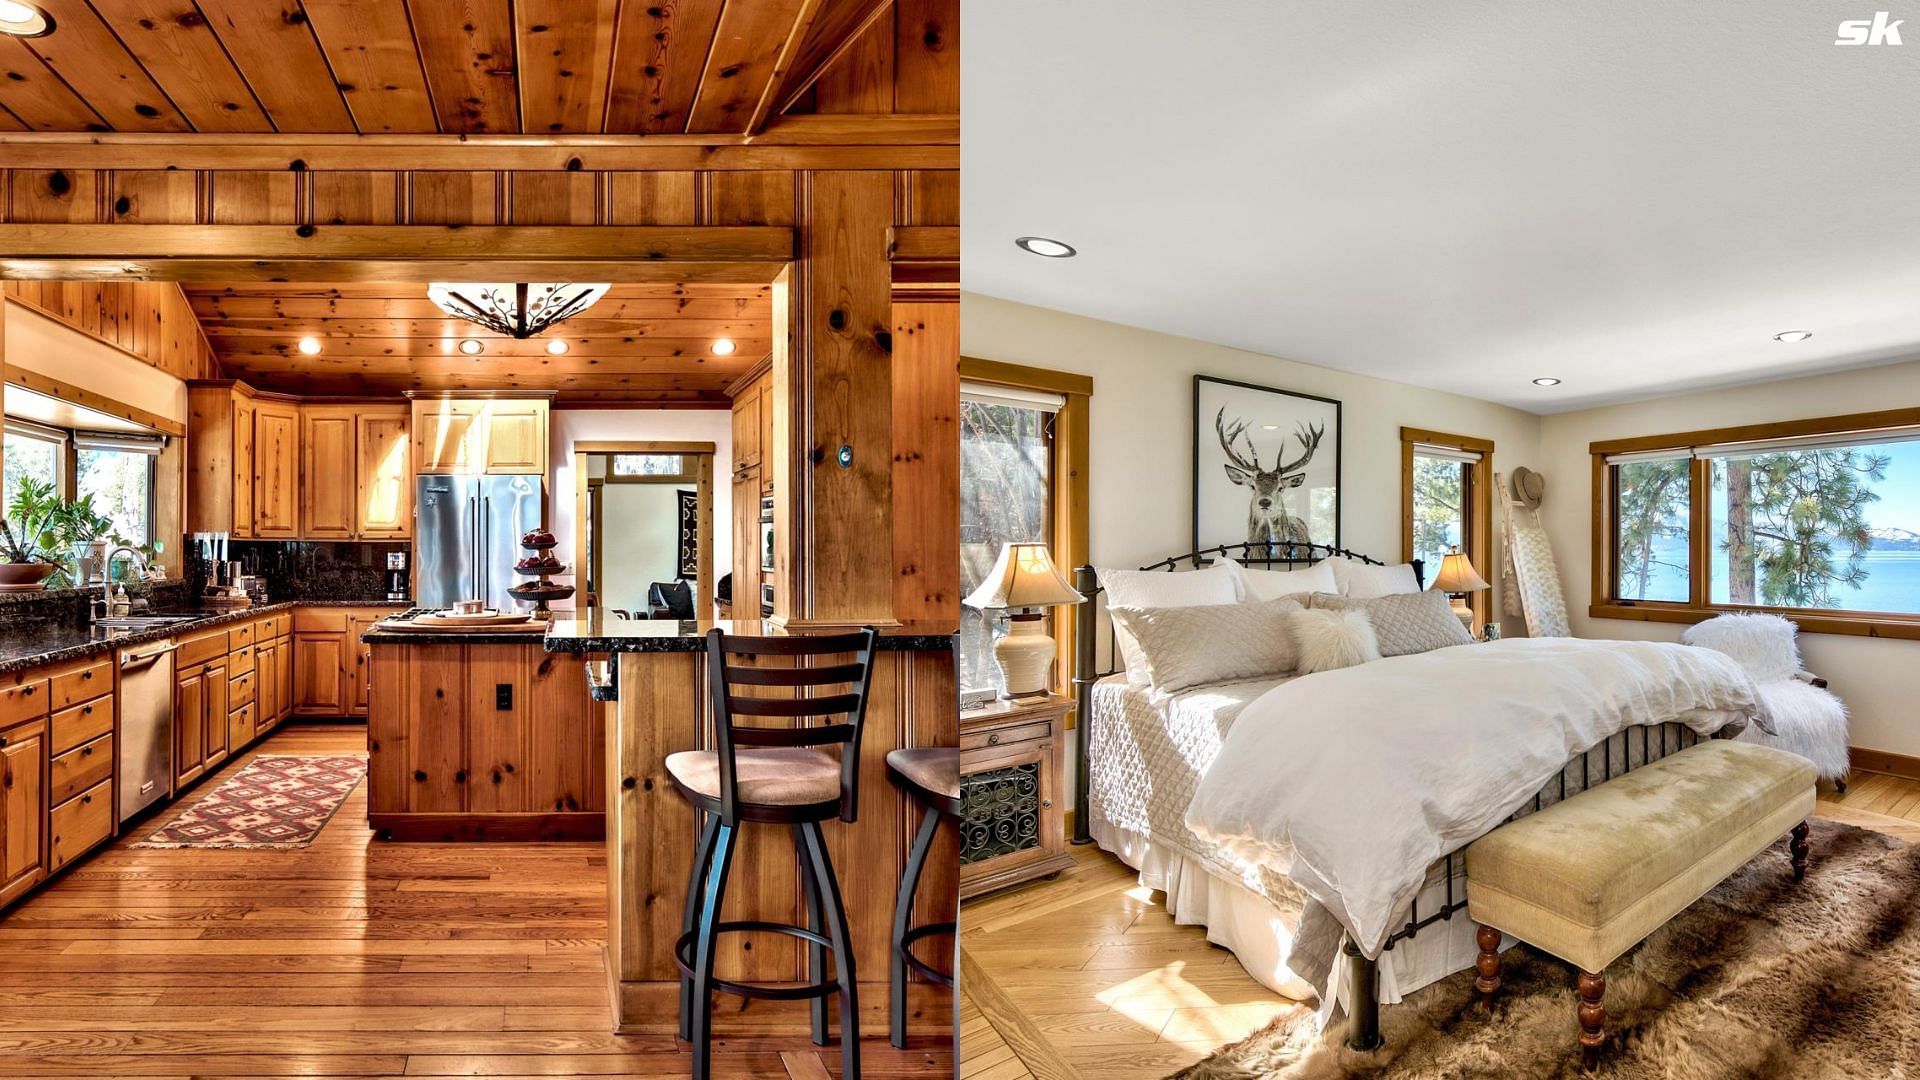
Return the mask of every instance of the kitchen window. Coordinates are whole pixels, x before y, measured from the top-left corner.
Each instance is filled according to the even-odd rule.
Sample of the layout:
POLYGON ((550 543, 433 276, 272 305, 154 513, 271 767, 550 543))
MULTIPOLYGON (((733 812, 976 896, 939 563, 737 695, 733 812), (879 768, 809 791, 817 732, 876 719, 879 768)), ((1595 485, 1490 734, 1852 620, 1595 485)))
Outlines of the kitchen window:
POLYGON ((9 417, 5 422, 3 441, 4 463, 4 505, 9 521, 15 520, 10 510, 23 480, 31 479, 45 483, 57 493, 65 491, 63 466, 67 456, 66 450, 67 436, 65 432, 9 417))
POLYGON ((155 466, 165 442, 159 436, 62 430, 10 416, 5 421, 4 442, 5 504, 9 508, 23 478, 44 481, 60 499, 91 497, 95 511, 112 521, 113 532, 137 547, 153 541, 155 466))

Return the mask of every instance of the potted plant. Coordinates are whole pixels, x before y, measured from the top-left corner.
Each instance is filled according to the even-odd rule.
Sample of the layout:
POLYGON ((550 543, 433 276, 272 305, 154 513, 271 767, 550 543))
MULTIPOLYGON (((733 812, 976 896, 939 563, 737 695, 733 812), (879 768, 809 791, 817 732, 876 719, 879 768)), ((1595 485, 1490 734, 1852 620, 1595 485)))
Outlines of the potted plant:
POLYGON ((116 546, 126 546, 128 542, 114 531, 113 522, 94 508, 93 495, 89 494, 73 501, 64 503, 54 511, 55 529, 61 547, 69 551, 74 564, 73 582, 77 587, 104 575, 104 562, 109 542, 116 546))
POLYGON ((42 588, 45 580, 60 568, 49 555, 59 541, 58 516, 61 503, 53 494, 51 484, 30 478, 19 480, 14 496, 0 520, 0 559, 0 590, 23 591, 42 588))

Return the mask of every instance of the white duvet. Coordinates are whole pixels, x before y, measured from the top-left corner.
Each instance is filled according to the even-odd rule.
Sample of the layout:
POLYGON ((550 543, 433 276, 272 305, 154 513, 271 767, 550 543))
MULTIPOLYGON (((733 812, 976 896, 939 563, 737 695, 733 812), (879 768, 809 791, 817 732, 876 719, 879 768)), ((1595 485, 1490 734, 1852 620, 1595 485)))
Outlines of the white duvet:
POLYGON ((1760 708, 1752 682, 1730 658, 1710 650, 1666 643, 1561 639, 1507 639, 1396 657, 1286 681, 1246 706, 1199 785, 1186 817, 1187 827, 1234 857, 1284 873, 1334 916, 1369 957, 1376 957, 1434 861, 1491 831, 1554 777, 1569 759, 1627 727, 1677 721, 1704 735, 1757 716, 1760 708))

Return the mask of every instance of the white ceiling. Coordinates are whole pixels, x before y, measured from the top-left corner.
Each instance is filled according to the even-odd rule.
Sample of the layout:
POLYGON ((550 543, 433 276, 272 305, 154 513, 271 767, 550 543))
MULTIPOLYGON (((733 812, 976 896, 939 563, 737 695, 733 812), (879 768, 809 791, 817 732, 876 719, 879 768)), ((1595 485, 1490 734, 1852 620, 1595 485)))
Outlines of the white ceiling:
POLYGON ((1920 357, 1920 0, 1648 0, 1404 3, 1213 0, 1191 6, 1141 0, 970 0, 964 6, 963 274, 967 290, 1550 412, 1671 392, 1920 357), (1837 24, 1886 8, 1901 19, 1904 46, 1836 47, 1837 24), (1079 248, 1077 259, 1040 259, 1012 245, 1026 233, 1059 238, 1079 248), (1779 345, 1772 334, 1802 327, 1816 332, 1809 342, 1779 345), (1530 385, 1540 375, 1565 380, 1553 390, 1530 385))

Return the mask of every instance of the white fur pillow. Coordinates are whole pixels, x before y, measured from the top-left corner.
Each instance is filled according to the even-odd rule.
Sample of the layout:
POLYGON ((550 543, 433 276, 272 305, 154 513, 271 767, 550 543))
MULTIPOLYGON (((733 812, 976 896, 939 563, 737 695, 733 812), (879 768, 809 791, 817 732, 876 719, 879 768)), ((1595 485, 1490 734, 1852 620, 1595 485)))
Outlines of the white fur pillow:
POLYGON ((1339 669, 1381 659, 1376 635, 1370 619, 1364 611, 1354 610, 1304 610, 1289 615, 1289 624, 1294 636, 1298 671, 1303 674, 1339 669))
POLYGON ((1737 613, 1718 616, 1687 628, 1681 635, 1685 644, 1719 651, 1735 660, 1757 683, 1792 679, 1801 669, 1801 660, 1796 641, 1797 627, 1792 621, 1779 615, 1759 613, 1737 613))
POLYGON ((1331 556, 1317 566, 1330 566, 1337 583, 1337 592, 1341 595, 1357 599, 1365 599, 1420 591, 1420 583, 1410 564, 1377 566, 1342 556, 1331 556))
POLYGON ((1338 585, 1332 566, 1325 560, 1306 568, 1288 571, 1267 570, 1244 566, 1230 559, 1222 561, 1235 567, 1241 584, 1243 598, 1250 601, 1272 600, 1291 595, 1338 591, 1338 585))

